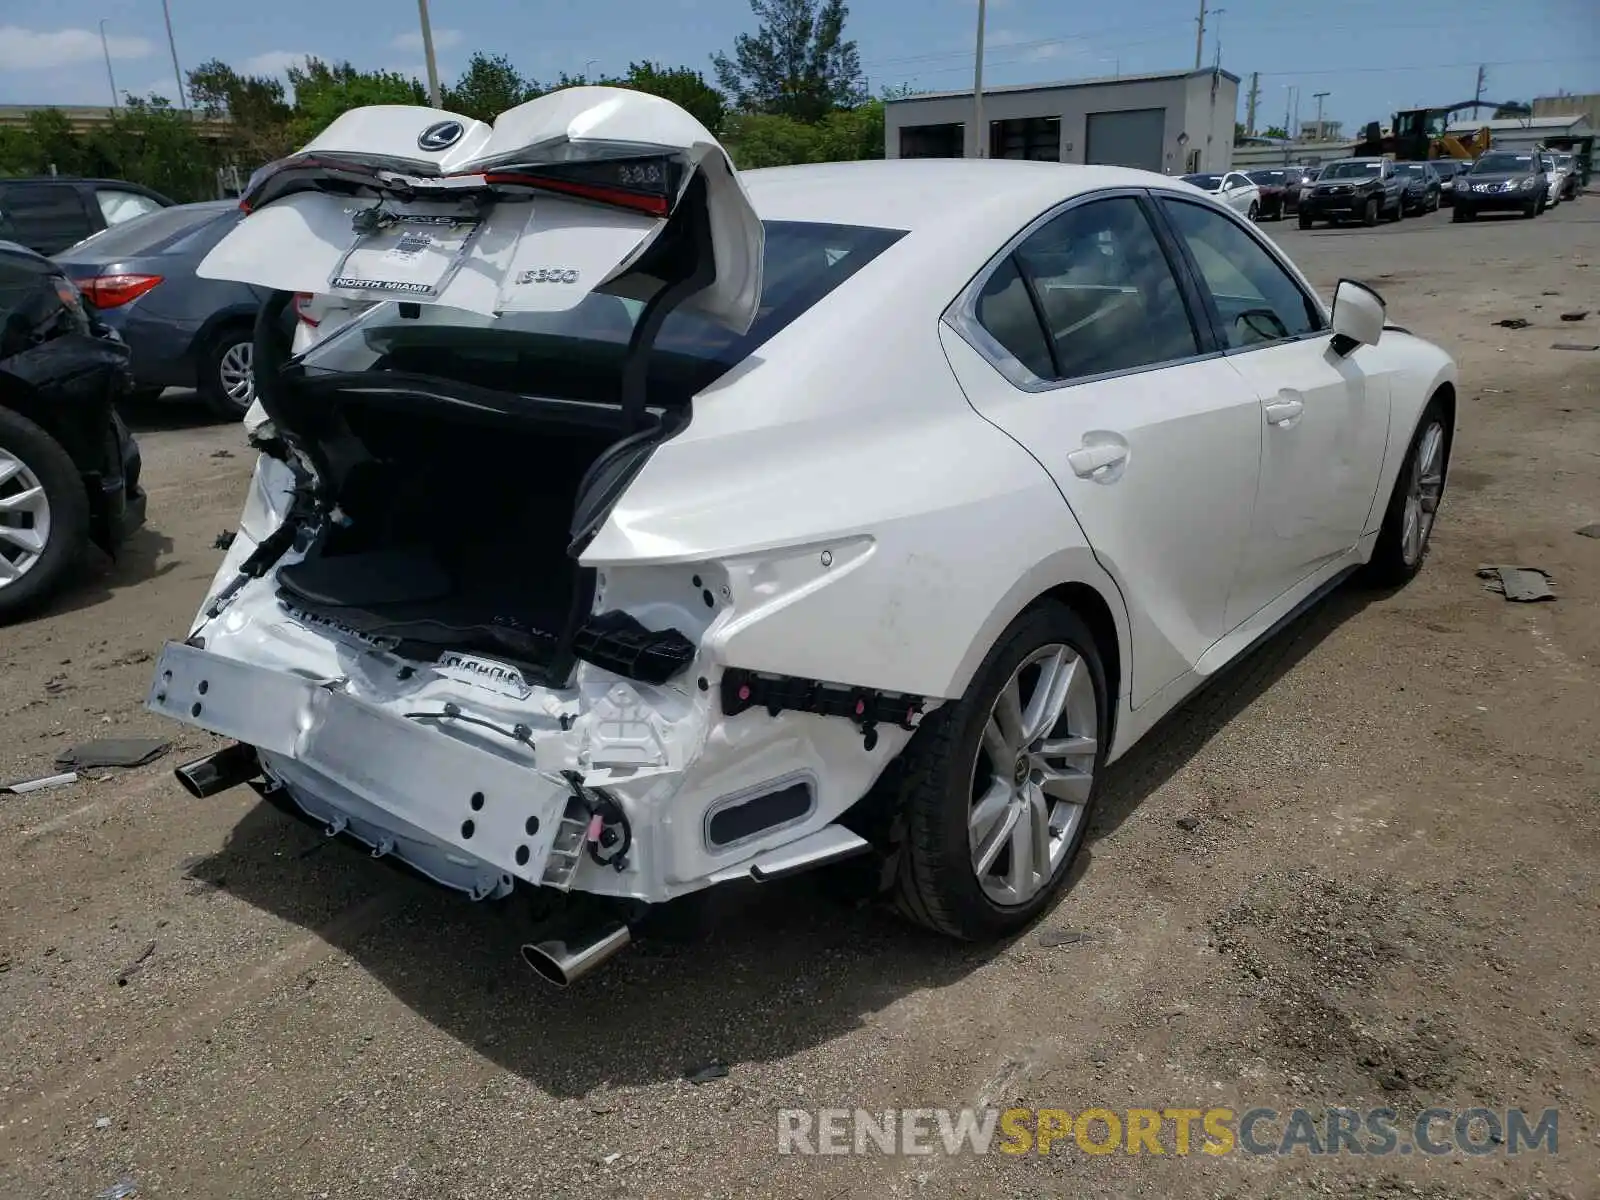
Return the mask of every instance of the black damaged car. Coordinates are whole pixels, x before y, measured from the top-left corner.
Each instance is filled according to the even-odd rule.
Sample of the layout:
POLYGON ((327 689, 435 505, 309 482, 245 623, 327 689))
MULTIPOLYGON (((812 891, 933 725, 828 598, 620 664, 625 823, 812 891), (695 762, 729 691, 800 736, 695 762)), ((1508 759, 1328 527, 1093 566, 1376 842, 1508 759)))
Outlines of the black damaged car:
POLYGON ((128 347, 88 312, 76 288, 59 267, 41 255, 16 243, 0 241, 0 623, 40 604, 57 590, 91 541, 111 554, 145 518, 145 494, 139 484, 140 458, 136 442, 117 414, 115 405, 132 391, 128 347))
POLYGON ((1310 229, 1314 221, 1325 220, 1333 224, 1349 221, 1358 221, 1367 226, 1376 226, 1381 218, 1399 222, 1405 215, 1405 179, 1397 173, 1394 162, 1381 158, 1354 158, 1335 161, 1323 168, 1315 184, 1300 198, 1297 223, 1301 229, 1310 229))

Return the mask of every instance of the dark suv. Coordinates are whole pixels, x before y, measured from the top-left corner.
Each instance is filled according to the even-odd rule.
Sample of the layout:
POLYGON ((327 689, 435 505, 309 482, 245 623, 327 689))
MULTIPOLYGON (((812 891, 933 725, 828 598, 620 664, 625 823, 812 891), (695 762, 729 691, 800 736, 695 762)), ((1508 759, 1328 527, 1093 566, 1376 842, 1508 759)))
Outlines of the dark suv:
POLYGON ((54 254, 101 230, 174 203, 171 199, 140 185, 118 180, 58 177, 0 179, 0 240, 15 242, 45 255, 54 254))
POLYGON ((1456 178, 1453 219, 1458 222, 1471 220, 1483 212, 1516 211, 1526 218, 1532 218, 1544 211, 1548 200, 1549 179, 1543 167, 1542 155, 1532 152, 1489 151, 1479 158, 1469 171, 1456 178))
POLYGON ((1335 224, 1347 221, 1359 221, 1368 226, 1375 226, 1381 217, 1398 222, 1405 214, 1405 178, 1397 172, 1393 161, 1381 158, 1353 158, 1334 161, 1324 167, 1315 184, 1299 201, 1298 220, 1300 229, 1309 229, 1315 220, 1325 220, 1335 224))
POLYGON ((61 584, 91 540, 110 554, 144 520, 145 494, 139 484, 140 458, 136 442, 116 414, 115 404, 130 391, 129 351, 122 340, 95 319, 64 272, 47 258, 15 243, 0 241, 0 623, 46 599, 61 584))
POLYGON ((1396 171, 1403 177, 1405 184, 1404 201, 1407 213, 1418 215, 1437 211, 1441 203, 1441 178, 1431 163, 1419 161, 1403 161, 1395 163, 1396 171))

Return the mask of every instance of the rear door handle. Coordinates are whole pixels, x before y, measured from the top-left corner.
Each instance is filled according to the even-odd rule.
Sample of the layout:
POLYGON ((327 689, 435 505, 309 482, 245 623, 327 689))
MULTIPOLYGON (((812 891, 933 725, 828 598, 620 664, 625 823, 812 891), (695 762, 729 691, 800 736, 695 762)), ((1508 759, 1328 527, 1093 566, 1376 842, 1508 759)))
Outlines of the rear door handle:
POLYGON ((1111 443, 1099 443, 1086 446, 1069 453, 1066 458, 1072 470, 1080 478, 1091 479, 1101 475, 1113 467, 1125 462, 1128 456, 1127 446, 1111 443))
POLYGON ((1297 399, 1287 399, 1267 403, 1264 410, 1268 424, 1273 425, 1282 425, 1290 423, 1302 415, 1304 408, 1303 402, 1297 399))

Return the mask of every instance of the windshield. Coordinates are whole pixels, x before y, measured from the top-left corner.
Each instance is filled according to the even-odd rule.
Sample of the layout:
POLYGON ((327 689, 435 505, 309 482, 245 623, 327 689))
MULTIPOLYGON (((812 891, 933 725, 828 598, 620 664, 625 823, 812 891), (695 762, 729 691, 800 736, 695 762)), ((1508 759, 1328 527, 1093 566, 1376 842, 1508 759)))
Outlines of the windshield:
POLYGON ((1381 163, 1368 161, 1347 161, 1334 163, 1326 167, 1321 174, 1322 180, 1365 178, 1381 173, 1381 163))
POLYGON ((1533 170, 1534 158, 1530 155, 1500 153, 1486 155, 1479 159, 1472 169, 1472 173, 1482 174, 1497 173, 1521 173, 1533 170))
MULTIPOLYGON (((406 319, 396 304, 385 302, 308 352, 304 363, 309 374, 385 371, 419 374, 514 394, 528 393, 551 398, 594 399, 597 391, 619 397, 621 365, 644 304, 618 296, 590 293, 575 308, 559 313, 508 312, 496 318, 430 305, 406 319)), ((679 312, 669 315, 656 339, 649 367, 653 398, 659 402, 682 402, 706 387, 846 281, 905 234, 901 230, 804 222, 766 221, 762 291, 756 318, 743 336, 707 318, 679 312)))
POLYGON ((1248 177, 1254 182, 1261 185, 1282 185, 1288 180, 1288 172, 1280 170, 1261 170, 1248 173, 1248 177))
POLYGON ((166 207, 107 228, 55 256, 60 262, 99 262, 166 252, 174 248, 175 243, 227 214, 240 215, 234 202, 212 202, 199 204, 166 207))
POLYGON ((1423 164, 1415 163, 1403 163, 1396 166, 1397 173, 1405 176, 1418 178, 1425 177, 1428 168, 1423 164))
POLYGON ((1184 181, 1204 190, 1212 191, 1220 189, 1223 176, 1215 174, 1193 174, 1182 177, 1184 181))

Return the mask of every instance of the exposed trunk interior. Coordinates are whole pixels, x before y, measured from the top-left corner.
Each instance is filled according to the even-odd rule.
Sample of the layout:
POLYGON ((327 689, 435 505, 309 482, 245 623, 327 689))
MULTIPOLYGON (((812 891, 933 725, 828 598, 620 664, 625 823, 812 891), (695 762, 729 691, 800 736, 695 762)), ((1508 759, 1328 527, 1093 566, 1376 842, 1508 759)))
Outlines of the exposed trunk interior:
POLYGON ((319 439, 331 462, 337 515, 303 561, 279 570, 279 596, 293 608, 369 635, 396 640, 404 655, 430 661, 447 651, 490 654, 545 673, 563 655, 574 622, 588 612, 589 584, 569 551, 575 503, 587 471, 620 436, 615 428, 599 430, 553 420, 464 418, 459 409, 386 397, 380 403, 341 397, 328 425, 339 433, 319 439))

